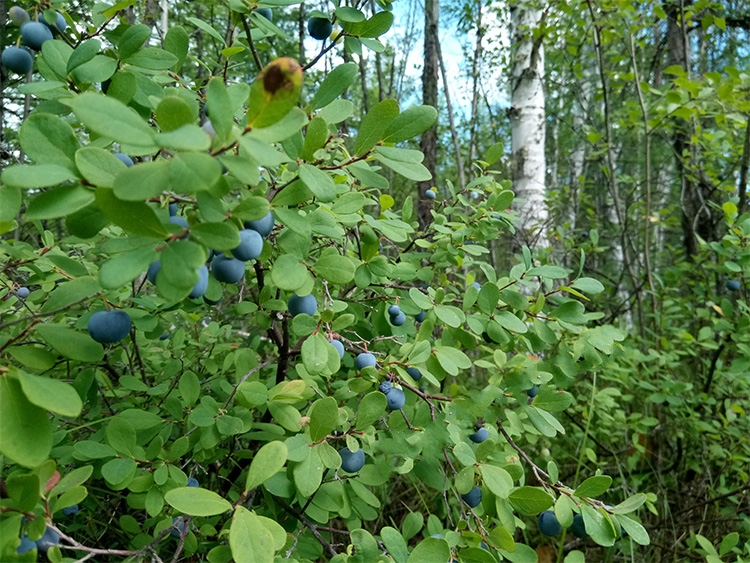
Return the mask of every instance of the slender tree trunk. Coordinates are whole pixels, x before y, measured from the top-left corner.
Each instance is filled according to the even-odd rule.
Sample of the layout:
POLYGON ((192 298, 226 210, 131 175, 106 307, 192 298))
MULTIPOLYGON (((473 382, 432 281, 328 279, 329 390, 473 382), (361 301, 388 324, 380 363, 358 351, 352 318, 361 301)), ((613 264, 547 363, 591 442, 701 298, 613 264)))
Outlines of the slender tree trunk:
POLYGON ((464 164, 460 146, 460 143, 454 120, 453 108, 450 97, 449 84, 441 49, 438 42, 438 57, 445 97, 454 149, 456 156, 456 163, 459 182, 461 190, 465 190, 466 186, 466 182, 464 170, 464 164))
POLYGON ((469 160, 470 166, 477 157, 477 149, 476 144, 478 117, 479 98, 480 94, 479 89, 479 66, 482 55, 482 41, 484 34, 484 29, 482 23, 483 10, 482 1, 478 0, 476 3, 477 7, 476 32, 476 40, 472 63, 472 92, 471 115, 470 137, 469 144, 469 160))
POLYGON ((367 113, 369 109, 368 82, 366 72, 366 63, 363 56, 359 56, 359 69, 362 86, 362 97, 363 115, 367 113))
POLYGON ((161 34, 162 46, 165 37, 168 31, 169 21, 169 0, 161 0, 161 21, 160 25, 161 29, 161 34))
POLYGON ((586 118, 589 114, 593 89, 592 76, 588 55, 584 51, 583 58, 583 78, 578 84, 577 90, 579 95, 573 109, 572 129, 578 143, 570 156, 569 181, 570 191, 570 198, 566 217, 575 229, 578 223, 580 194, 584 185, 583 177, 586 154, 588 143, 585 133, 586 118))
POLYGON ((738 215, 742 215, 747 210, 748 170, 750 163, 750 115, 747 116, 747 123, 743 147, 743 152, 741 160, 738 191, 739 198, 738 209, 738 215))
POLYGON ((305 30, 305 4, 306 3, 302 2, 299 7, 298 27, 299 41, 299 61, 300 65, 304 66, 306 64, 305 59, 305 50, 304 46, 305 30))
MULTIPOLYGON (((438 46, 439 0, 425 0, 424 49, 424 56, 422 80, 423 92, 422 103, 438 108, 438 46)), ((424 230, 431 220, 430 209, 430 201, 424 195, 427 189, 433 186, 435 181, 437 157, 437 122, 421 136, 420 147, 425 156, 423 163, 432 175, 432 181, 418 182, 419 202, 418 211, 420 228, 424 230)))
POLYGON ((545 137, 546 133, 545 114, 545 100, 543 88, 544 76, 544 56, 543 33, 535 37, 534 31, 538 31, 546 15, 543 11, 531 5, 524 0, 520 0, 511 10, 512 40, 515 50, 512 63, 512 84, 510 117, 512 138, 513 174, 513 184, 516 194, 523 202, 518 210, 520 215, 519 233, 523 243, 531 247, 546 247, 548 242, 544 227, 549 216, 545 200, 546 182, 545 137))
MULTIPOLYGON (((712 234, 713 229, 711 213, 706 203, 708 194, 691 169, 691 162, 695 162, 693 155, 696 149, 690 142, 692 125, 678 119, 673 121, 674 130, 672 142, 681 184, 681 192, 680 199, 682 211, 681 220, 685 249, 688 256, 695 256, 698 252, 698 243, 699 237, 709 241, 714 238, 712 234)), ((685 2, 681 0, 668 0, 664 5, 664 10, 667 16, 667 50, 668 66, 677 65, 683 68, 689 78, 692 64, 692 54, 687 29, 683 22, 685 2)))

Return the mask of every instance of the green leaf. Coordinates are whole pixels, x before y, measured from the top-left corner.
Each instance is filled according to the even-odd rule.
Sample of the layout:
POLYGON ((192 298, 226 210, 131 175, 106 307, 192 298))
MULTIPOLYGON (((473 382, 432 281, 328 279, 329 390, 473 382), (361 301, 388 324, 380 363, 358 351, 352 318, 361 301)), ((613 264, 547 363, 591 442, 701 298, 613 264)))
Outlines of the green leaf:
MULTIPOLYGON (((332 397, 327 397, 315 401, 308 412, 310 419, 309 427, 310 431, 310 437, 314 442, 323 439, 337 427, 338 423, 338 402, 332 397)), ((326 340, 327 346, 331 345, 326 340)))
POLYGON ((549 313, 549 316, 573 324, 585 324, 589 321, 585 314, 585 308, 583 304, 577 301, 570 300, 555 309, 549 313))
POLYGON ((29 401, 39 407, 63 416, 76 418, 80 415, 82 408, 82 402, 76 390, 70 385, 59 380, 18 372, 19 379, 24 393, 29 401))
POLYGON ((93 202, 95 198, 94 192, 88 188, 75 184, 50 189, 40 194, 29 202, 25 216, 29 220, 48 220, 67 216, 85 207, 93 202))
POLYGON ((598 476, 593 476, 585 480, 574 492, 575 496, 582 498, 594 498, 599 496, 608 490, 612 482, 612 478, 605 475, 598 476))
POLYGON ((511 476, 505 469, 495 466, 483 463, 480 467, 484 483, 492 493, 501 498, 508 498, 510 492, 513 487, 513 480, 511 476))
POLYGON ((437 117, 437 110, 430 106, 423 105, 410 108, 406 110, 395 118, 386 129, 383 141, 389 143, 396 143, 407 140, 412 139, 428 130, 436 121, 437 117))
POLYGON ((96 202, 102 212, 106 217, 129 233, 160 239, 168 238, 169 233, 161 222, 153 209, 143 202, 131 202, 118 199, 114 194, 112 189, 99 187, 96 191, 96 202))
POLYGON ((526 406, 524 409, 529 419, 529 420, 536 429, 545 436, 552 438, 558 433, 565 434, 564 427, 555 419, 553 415, 545 411, 539 409, 534 406, 526 406))
MULTIPOLYGON (((595 509, 585 503, 581 505, 581 513, 583 517, 585 528, 587 532, 596 543, 603 546, 610 546, 614 545, 616 538, 616 534, 611 522, 600 510, 595 509)), ((625 515, 618 518, 627 518, 625 515)))
POLYGON ((177 70, 184 61, 188 53, 189 45, 189 35, 183 27, 178 25, 171 25, 164 39, 164 48, 175 56, 178 62, 174 65, 177 70))
POLYGON ((78 150, 75 154, 75 163, 83 177, 90 183, 98 187, 112 187, 118 174, 126 170, 127 166, 110 152, 95 146, 87 146, 78 150))
POLYGON ((310 454, 301 462, 295 465, 293 471, 293 477, 299 493, 305 497, 309 497, 317 491, 321 484, 323 475, 325 468, 320 458, 319 452, 318 448, 311 448, 310 454))
POLYGON ((443 322, 449 326, 455 328, 459 328, 465 321, 465 316, 463 312, 456 307, 444 305, 438 305, 433 308, 437 317, 443 322))
POLYGON ((533 402, 534 407, 549 412, 561 412, 568 408, 573 403, 573 398, 571 394, 567 392, 552 388, 551 386, 541 386, 538 393, 533 402))
POLYGON ((101 471, 103 477, 108 482, 109 486, 115 490, 119 490, 126 487, 131 481, 137 470, 137 464, 133 458, 115 458, 107 462, 102 466, 101 471))
POLYGON ((585 563, 585 555, 583 552, 576 550, 572 550, 565 556, 564 563, 585 563))
POLYGON ((638 493, 628 498, 611 509, 611 512, 615 514, 627 514, 635 511, 646 502, 647 498, 646 494, 642 493, 638 493))
MULTIPOLYGON (((177 96, 165 96, 158 104, 155 112, 156 120, 162 132, 167 132, 177 130, 182 126, 188 124, 193 124, 195 120, 192 108, 186 101, 177 96)), ((208 136, 203 132, 204 138, 208 136)))
POLYGON ((36 112, 28 116, 23 122, 18 133, 20 142, 26 154, 32 161, 44 164, 56 164, 70 168, 80 145, 79 141, 72 127, 57 116, 48 113, 36 112))
POLYGON ((220 180, 222 169, 218 160, 207 154, 199 152, 183 152, 177 154, 168 161, 169 188, 178 193, 195 193, 203 191, 208 191, 220 180))
POLYGON ((76 175, 67 168, 57 164, 40 164, 36 165, 21 165, 9 166, 3 170, 1 179, 3 184, 20 188, 33 189, 44 188, 61 184, 76 179, 76 175))
POLYGON ((406 541, 398 530, 389 526, 384 526, 380 531, 381 538, 388 552, 396 563, 405 563, 408 556, 408 549, 406 541))
POLYGON ((235 510, 229 534, 229 542, 233 559, 237 563, 274 563, 274 536, 262 523, 255 513, 247 510, 242 506, 238 506, 235 510))
POLYGON ((453 453, 461 464, 465 467, 473 467, 476 463, 476 459, 475 454, 472 448, 466 442, 460 442, 453 447, 453 453))
POLYGON ((435 563, 447 561, 451 558, 448 542, 444 539, 431 537, 423 540, 417 545, 407 559, 407 563, 435 563))
POLYGON ((74 469, 62 477, 58 484, 50 491, 50 495, 59 495, 72 488, 81 485, 89 479, 93 473, 94 467, 90 465, 86 465, 74 469))
POLYGON ((489 535, 492 542, 501 549, 512 552, 515 550, 516 545, 512 535, 510 533, 504 526, 497 526, 491 530, 489 535))
POLYGON ((640 545, 644 545, 645 546, 650 544, 650 539, 648 533, 644 527, 639 523, 627 516, 619 515, 617 519, 623 528, 633 540, 640 545))
POLYGON ((202 247, 190 241, 181 240, 173 243, 163 249, 160 255, 161 268, 157 276, 157 286, 162 294, 173 300, 179 300, 185 298, 190 292, 199 279, 198 269, 205 264, 206 254, 202 247))
POLYGON ((375 153, 375 158, 380 162, 395 172, 408 179, 415 181, 428 181, 432 179, 432 175, 426 167, 420 163, 406 162, 395 160, 388 158, 376 150, 375 153))
POLYGON ((320 332, 307 338, 302 345, 301 350, 301 357, 306 370, 312 375, 318 375, 323 374, 327 371, 329 350, 331 344, 320 332))
POLYGON ((109 56, 101 55, 97 55, 91 60, 76 68, 71 74, 73 81, 79 84, 90 84, 104 81, 110 79, 115 73, 117 69, 117 61, 109 56))
POLYGON ((117 453, 113 448, 106 444, 90 440, 85 440, 74 443, 74 452, 79 459, 103 459, 115 456, 117 453))
POLYGON ((267 215, 270 207, 268 202, 265 198, 257 196, 247 196, 232 210, 232 216, 244 221, 252 221, 261 219, 267 215))
POLYGON ((9 222, 15 219, 21 208, 22 200, 22 196, 20 191, 17 187, 5 185, 0 187, 0 222, 9 222))
POLYGON ((360 402, 357 409, 357 413, 356 430, 364 430, 385 414, 387 404, 387 400, 384 394, 379 391, 373 391, 364 396, 360 402))
POLYGON ((348 257, 342 256, 336 253, 326 253, 320 257, 313 267, 313 271, 324 279, 334 284, 340 285, 344 285, 353 281, 356 269, 355 265, 348 257))
POLYGON ((310 275, 304 264, 300 262, 299 258, 290 254, 284 254, 276 260, 271 269, 271 277, 274 284, 281 289, 285 291, 294 291, 300 288, 307 283, 310 275))
POLYGON ((298 410, 292 406, 283 402, 277 401, 270 401, 267 405, 273 419, 284 428, 292 432, 299 432, 301 428, 300 423, 301 416, 298 410))
MULTIPOLYGON (((488 165, 491 165, 498 161, 502 156, 504 152, 504 146, 502 142, 499 142, 494 144, 489 148, 485 159, 488 165)), ((503 209, 503 205, 495 208, 503 209)))
POLYGON ((118 100, 110 97, 92 93, 84 93, 66 100, 66 104, 70 106, 78 118, 91 130, 101 135, 122 143, 136 146, 147 147, 153 146, 153 131, 143 119, 133 110, 118 100))
POLYGON ((150 70, 166 70, 178 63, 179 59, 171 53, 160 48, 154 47, 146 47, 140 49, 135 53, 127 58, 124 62, 134 66, 150 70))
POLYGON ((376 14, 364 22, 351 23, 345 22, 341 22, 343 27, 346 32, 355 37, 376 38, 385 33, 390 29, 394 21, 394 17, 392 13, 388 11, 383 11, 376 14))
POLYGON ((191 17, 185 18, 194 25, 207 33, 216 39, 221 45, 225 45, 224 37, 217 31, 207 23, 197 18, 191 17))
POLYGON ((225 85, 223 79, 217 77, 210 80, 207 89, 207 104, 210 115, 211 123, 215 130, 218 138, 222 141, 229 138, 234 123, 231 102, 225 85))
POLYGON ((371 150, 378 142, 382 141, 386 131, 391 122, 399 115, 399 108, 398 103, 394 100, 388 99, 380 102, 371 108, 362 120, 355 146, 355 155, 360 156, 371 150))
POLYGON ((45 371, 51 368, 56 363, 57 355, 52 353, 45 349, 38 346, 11 346, 6 351, 17 361, 27 368, 37 371, 45 371))
POLYGON ((604 287, 602 283, 597 280, 593 278, 579 278, 572 283, 571 286, 572 287, 590 295, 595 295, 600 293, 604 291, 604 287))
POLYGON ((421 310, 429 310, 433 308, 433 303, 431 299, 428 295, 416 288, 409 288, 409 296, 421 310))
POLYGON ((471 368, 471 361, 467 355, 461 351, 455 348, 444 346, 434 346, 433 353, 443 369, 451 375, 458 375, 460 370, 469 369, 471 368))
POLYGON ((52 428, 48 414, 45 410, 29 402, 24 393, 18 379, 10 375, 4 375, 0 380, 0 453, 10 460, 23 466, 32 468, 38 466, 46 460, 51 450, 52 444, 52 428))
POLYGON ((192 226, 190 230, 191 237, 205 246, 211 248, 223 250, 231 250, 239 246, 241 241, 237 227, 233 223, 227 222, 222 223, 200 223, 192 226))
POLYGON ((287 447, 284 442, 274 441, 266 444, 260 448, 253 458, 247 476, 245 487, 246 492, 264 483, 282 469, 286 462, 288 453, 287 447))
POLYGON ((303 160, 310 161, 314 160, 315 151, 323 147, 328 139, 329 135, 328 125, 326 121, 319 117, 314 117, 307 125, 302 156, 303 160))
POLYGON ((536 515, 552 506, 555 501, 547 492, 540 488, 528 486, 521 486, 508 495, 508 499, 516 510, 521 514, 527 516, 531 516, 536 515))
POLYGON ((151 28, 144 24, 136 24, 127 28, 120 38, 118 45, 118 54, 121 59, 129 57, 140 50, 151 35, 151 28))
POLYGON ((191 516, 201 516, 206 517, 221 514, 232 509, 231 503, 216 493, 212 491, 198 487, 179 487, 168 491, 165 495, 164 500, 171 506, 178 511, 191 516))
POLYGON ((66 73, 69 74, 74 70, 94 58, 101 48, 101 42, 97 39, 89 39, 80 44, 74 49, 67 62, 66 73))
POLYGON ((43 60, 52 72, 57 75, 57 79, 65 81, 66 77, 67 61, 74 50, 68 44, 61 41, 45 41, 42 46, 42 55, 41 60, 43 60))
POLYGON ((99 272, 99 280, 102 286, 107 289, 114 289, 122 287, 130 282, 144 272, 148 267, 156 258, 156 253, 154 249, 150 247, 148 248, 139 248, 113 256, 102 265, 99 272))
POLYGON ((352 116, 354 111, 353 104, 350 100, 336 99, 321 109, 318 115, 320 117, 330 124, 334 124, 342 122, 352 116))
POLYGON ((312 165, 308 164, 302 164, 298 170, 299 176, 302 181, 321 202, 329 202, 334 200, 336 193, 336 187, 332 177, 327 173, 312 165))
POLYGON ((60 284, 50 293, 48 298, 42 306, 41 311, 45 312, 64 308, 71 304, 81 300, 87 297, 92 297, 102 289, 95 277, 89 276, 84 276, 60 284))
POLYGON ((333 102, 351 86, 357 76, 358 68, 355 63, 345 63, 335 67, 326 77, 318 88, 310 104, 310 109, 313 111, 326 107, 333 102))
POLYGON ((47 343, 59 353, 67 358, 84 362, 99 362, 103 357, 103 348, 101 344, 92 340, 90 336, 69 328, 65 326, 48 322, 36 325, 35 330, 47 343))
POLYGON ((275 551, 281 550, 286 544, 287 534, 284 528, 276 521, 266 517, 257 515, 257 518, 266 529, 272 534, 274 542, 274 547, 275 551))
POLYGON ((511 312, 507 311, 500 311, 494 316, 494 320, 504 328, 509 331, 523 334, 529 331, 527 325, 511 312))
POLYGON ((733 532, 726 535, 722 540, 719 549, 719 553, 722 557, 728 553, 738 545, 739 539, 739 533, 733 532))

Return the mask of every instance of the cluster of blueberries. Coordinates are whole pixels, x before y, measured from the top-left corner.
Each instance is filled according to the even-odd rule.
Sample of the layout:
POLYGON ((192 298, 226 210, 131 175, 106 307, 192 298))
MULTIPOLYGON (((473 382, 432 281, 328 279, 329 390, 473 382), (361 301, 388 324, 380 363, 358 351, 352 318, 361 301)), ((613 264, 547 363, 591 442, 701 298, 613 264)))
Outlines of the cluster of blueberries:
POLYGON ((24 75, 31 71, 33 67, 34 56, 32 50, 40 51, 44 42, 53 39, 53 32, 63 33, 67 28, 67 23, 63 15, 58 12, 56 14, 56 20, 54 24, 49 24, 43 19, 39 21, 32 21, 28 13, 19 6, 12 6, 8 12, 9 18, 13 24, 20 27, 21 46, 9 46, 1 53, 2 64, 8 69, 20 75, 24 75))
MULTIPOLYGON (((36 541, 29 539, 28 535, 24 535, 19 546, 17 547, 16 552, 19 554, 23 554, 35 549, 41 552, 47 552, 49 548, 60 543, 60 535, 50 527, 46 527, 44 534, 36 541)), ((72 505, 62 509, 62 514, 67 517, 75 516, 79 511, 78 505, 72 505)))
MULTIPOLYGON (((539 514, 538 519, 538 526, 541 533, 545 535, 553 537, 558 535, 562 530, 562 526, 559 522, 553 510, 546 510, 539 514)), ((575 515, 572 524, 569 529, 577 537, 581 539, 585 539, 589 537, 586 531, 582 515, 580 513, 575 515)))
MULTIPOLYGON (((245 222, 245 228, 240 233, 241 242, 231 253, 231 257, 212 251, 211 272, 219 282, 236 283, 241 280, 245 272, 245 262, 257 258, 262 252, 265 237, 274 229, 274 215, 270 212, 261 220, 245 222)), ((119 310, 98 311, 90 317, 87 328, 89 335, 96 341, 103 344, 113 344, 121 341, 129 334, 132 324, 131 318, 126 312, 119 310)), ((219 302, 207 299, 204 295, 208 287, 209 268, 205 265, 198 269, 199 278, 188 297, 193 298, 203 297, 206 302, 213 305, 219 302)), ((169 210, 171 223, 187 229, 189 225, 183 217, 177 215, 177 204, 171 203, 169 210)), ((156 283, 156 278, 161 268, 161 261, 154 261, 147 270, 147 279, 152 283, 156 283)), ((132 166, 132 158, 118 152, 115 156, 127 165, 132 166)), ((314 296, 306 296, 300 300, 306 304, 311 297, 313 302, 312 315, 317 307, 314 296)), ((28 289, 22 288, 16 293, 22 297, 28 296, 28 289)), ((302 312, 309 312, 309 305, 304 305, 302 312)), ((290 299, 290 310, 294 305, 290 299)))

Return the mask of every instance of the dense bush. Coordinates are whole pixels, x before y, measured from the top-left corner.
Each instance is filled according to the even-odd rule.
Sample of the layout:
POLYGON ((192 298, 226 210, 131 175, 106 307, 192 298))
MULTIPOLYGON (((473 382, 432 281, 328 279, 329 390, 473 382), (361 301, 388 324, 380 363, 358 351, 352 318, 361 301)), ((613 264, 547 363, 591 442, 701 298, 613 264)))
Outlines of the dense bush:
MULTIPOLYGON (((654 419, 636 415, 624 393, 636 384, 624 377, 641 362, 640 352, 623 346, 624 331, 604 323, 589 300, 605 286, 584 274, 586 263, 582 252, 574 270, 538 260, 525 247, 509 268, 495 266, 489 247, 513 228, 511 186, 488 169, 503 153, 498 145, 476 164, 479 175, 464 194, 447 184, 428 196, 432 222, 419 228, 412 196, 397 201, 389 193, 387 170, 411 183, 430 179, 422 154, 403 145, 434 124, 436 111, 419 105, 401 111, 397 103, 386 98, 362 117, 343 95, 358 74, 355 63, 340 64, 317 83, 303 86, 304 71, 293 58, 279 56, 250 85, 239 72, 226 72, 237 61, 250 62, 252 45, 242 32, 224 54, 215 76, 204 82, 179 74, 189 55, 189 33, 172 26, 162 47, 144 46, 152 30, 120 21, 105 33, 95 34, 117 11, 96 14, 84 34, 71 27, 46 40, 35 58, 35 79, 17 90, 34 96, 36 109, 19 125, 18 141, 27 161, 3 169, 0 188, 0 452, 2 458, 1 561, 35 561, 40 550, 51 560, 204 560, 270 563, 274 561, 538 561, 534 547, 558 540, 562 554, 565 534, 591 537, 566 544, 566 562, 582 561, 589 546, 633 553, 650 542, 636 512, 643 505, 657 513, 651 482, 633 483, 625 477, 647 457, 647 445, 636 439, 625 466, 610 467, 586 442, 626 428, 647 435, 654 419), (563 529, 559 540, 544 539, 537 516, 548 510, 563 529)), ((390 12, 336 11, 346 49, 376 48, 393 21, 390 12)), ((276 33, 268 19, 231 4, 259 35, 276 33)), ((730 465, 737 483, 743 470, 740 456, 730 465)))

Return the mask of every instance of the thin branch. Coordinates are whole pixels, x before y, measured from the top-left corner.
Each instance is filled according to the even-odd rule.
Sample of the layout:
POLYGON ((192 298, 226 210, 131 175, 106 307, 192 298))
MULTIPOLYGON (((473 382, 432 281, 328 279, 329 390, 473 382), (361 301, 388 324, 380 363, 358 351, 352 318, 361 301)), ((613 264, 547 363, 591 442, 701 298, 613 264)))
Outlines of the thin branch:
POLYGON ((305 517, 304 515, 296 510, 290 505, 278 497, 274 497, 275 501, 289 514, 301 522, 304 526, 308 528, 313 535, 323 547, 331 556, 335 557, 338 554, 331 544, 322 536, 318 530, 318 526, 305 517))

